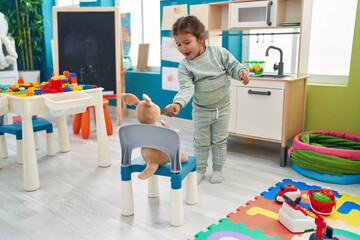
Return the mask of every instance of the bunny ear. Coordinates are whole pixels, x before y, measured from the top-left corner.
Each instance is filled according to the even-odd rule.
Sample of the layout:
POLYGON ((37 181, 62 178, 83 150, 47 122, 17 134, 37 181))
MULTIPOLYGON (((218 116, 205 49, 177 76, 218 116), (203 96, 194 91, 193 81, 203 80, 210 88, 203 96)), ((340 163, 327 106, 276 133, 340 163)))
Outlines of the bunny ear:
POLYGON ((128 105, 134 105, 136 106, 140 101, 135 95, 128 93, 123 93, 122 96, 123 101, 128 105))
POLYGON ((149 96, 145 94, 143 94, 143 98, 145 102, 146 105, 151 106, 153 104, 149 96))

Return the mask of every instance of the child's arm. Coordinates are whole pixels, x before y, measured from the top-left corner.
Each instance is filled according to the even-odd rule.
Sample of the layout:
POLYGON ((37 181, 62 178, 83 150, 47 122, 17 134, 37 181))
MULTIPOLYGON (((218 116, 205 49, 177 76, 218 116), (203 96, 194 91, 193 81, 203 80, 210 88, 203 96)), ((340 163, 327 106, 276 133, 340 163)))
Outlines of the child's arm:
POLYGON ((186 106, 193 96, 195 90, 195 86, 193 80, 193 73, 187 69, 183 63, 180 63, 179 67, 178 68, 178 78, 180 87, 179 91, 175 96, 172 103, 176 103, 180 104, 181 109, 182 108, 186 106))
POLYGON ((191 72, 187 70, 185 66, 182 64, 180 64, 178 70, 178 77, 180 86, 180 90, 179 91, 174 98, 173 103, 166 106, 161 112, 162 114, 166 113, 167 116, 172 117, 178 115, 181 108, 185 107, 186 105, 191 99, 194 93, 195 86, 193 80, 193 76, 191 72))
POLYGON ((235 79, 241 80, 245 86, 249 83, 249 74, 247 69, 244 65, 237 61, 233 55, 226 49, 225 48, 221 48, 221 54, 222 62, 227 70, 228 73, 235 79))

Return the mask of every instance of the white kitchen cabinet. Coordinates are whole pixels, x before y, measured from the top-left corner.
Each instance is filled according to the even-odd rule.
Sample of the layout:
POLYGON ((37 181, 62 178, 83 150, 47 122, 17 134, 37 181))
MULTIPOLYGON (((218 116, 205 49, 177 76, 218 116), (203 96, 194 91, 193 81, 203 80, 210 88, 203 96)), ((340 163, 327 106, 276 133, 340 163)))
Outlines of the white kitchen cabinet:
POLYGON ((237 87, 236 120, 236 133, 270 139, 281 140, 283 112, 283 99, 284 93, 283 89, 260 88, 248 87, 237 87))
POLYGON ((304 131, 305 115, 305 109, 306 83, 308 76, 297 77, 295 75, 280 79, 251 78, 250 83, 245 87, 240 81, 232 80, 231 89, 231 111, 229 131, 231 135, 260 140, 281 143, 280 160, 280 166, 286 166, 286 161, 287 141, 297 134, 304 131))

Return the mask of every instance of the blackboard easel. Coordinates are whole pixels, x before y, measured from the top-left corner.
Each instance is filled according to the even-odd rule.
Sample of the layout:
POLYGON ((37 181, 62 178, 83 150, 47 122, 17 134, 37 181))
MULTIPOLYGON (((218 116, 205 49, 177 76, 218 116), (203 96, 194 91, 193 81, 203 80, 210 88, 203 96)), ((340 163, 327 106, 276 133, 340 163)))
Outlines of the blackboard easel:
MULTIPOLYGON (((124 70, 123 63, 121 23, 120 9, 117 7, 76 7, 65 8, 53 7, 53 14, 54 60, 54 71, 55 75, 61 74, 64 70, 76 73, 80 84, 93 84, 102 87, 106 90, 116 92, 117 108, 117 123, 121 126, 121 93, 125 92, 125 82, 124 75, 120 74, 124 70)), ((124 117, 127 115, 126 106, 124 103, 123 110, 124 117)))

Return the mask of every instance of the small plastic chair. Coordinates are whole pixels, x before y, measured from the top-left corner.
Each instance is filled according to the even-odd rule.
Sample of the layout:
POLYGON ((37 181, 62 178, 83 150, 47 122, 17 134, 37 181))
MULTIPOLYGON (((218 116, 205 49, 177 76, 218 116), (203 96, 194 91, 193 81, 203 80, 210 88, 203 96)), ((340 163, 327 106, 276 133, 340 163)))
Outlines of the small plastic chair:
MULTIPOLYGON (((88 139, 90 134, 90 109, 93 108, 94 110, 94 120, 96 125, 95 111, 95 107, 93 106, 89 106, 84 113, 80 113, 76 114, 75 115, 73 123, 73 133, 77 135, 80 131, 81 128, 81 134, 83 139, 88 139)), ((103 106, 105 122, 106 127, 107 135, 112 135, 113 131, 113 128, 111 120, 106 106, 109 104, 109 100, 105 99, 103 99, 103 106)))
POLYGON ((160 166, 155 173, 149 180, 148 185, 148 197, 159 197, 159 191, 157 175, 170 177, 171 185, 171 199, 170 224, 174 226, 180 226, 184 224, 183 207, 182 180, 187 178, 186 195, 186 204, 196 204, 198 200, 197 198, 196 165, 196 158, 190 155, 187 162, 181 164, 180 157, 180 137, 176 131, 166 128, 152 125, 140 124, 131 124, 133 125, 120 126, 119 131, 120 143, 122 152, 121 169, 121 213, 125 216, 129 216, 134 214, 133 194, 132 188, 131 175, 132 172, 140 172, 145 169, 146 163, 142 157, 131 160, 131 156, 133 149, 140 147, 145 147, 158 149, 168 154, 170 158, 171 162, 160 166))
MULTIPOLYGON (((23 155, 22 132, 22 123, 16 123, 12 124, 4 125, 4 114, 0 118, 0 150, 1 154, 0 163, 0 169, 1 167, 1 158, 7 158, 8 156, 5 138, 4 134, 6 133, 15 135, 17 142, 17 155, 18 163, 21 164, 23 163, 23 155)), ((53 128, 52 123, 38 119, 34 116, 32 121, 34 133, 44 130, 46 131, 47 145, 47 156, 54 156, 56 153, 53 134, 53 128)))

